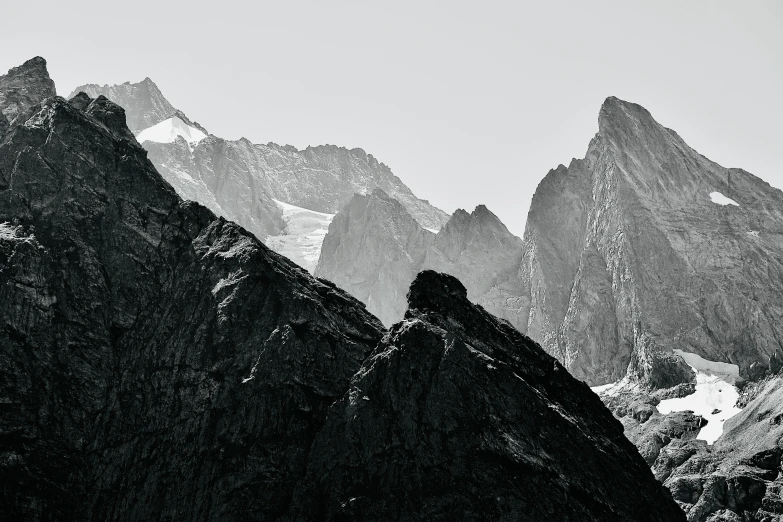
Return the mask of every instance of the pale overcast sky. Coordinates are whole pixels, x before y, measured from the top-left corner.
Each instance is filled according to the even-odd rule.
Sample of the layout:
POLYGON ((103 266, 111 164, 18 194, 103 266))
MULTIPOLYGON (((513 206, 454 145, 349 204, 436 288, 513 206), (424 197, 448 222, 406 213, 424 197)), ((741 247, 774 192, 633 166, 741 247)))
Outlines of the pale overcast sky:
POLYGON ((219 137, 304 146, 327 143, 362 148, 390 166, 415 193, 447 211, 485 203, 516 233, 522 235, 530 198, 547 170, 584 154, 597 128, 597 113, 602 102, 609 94, 644 105, 660 123, 676 130, 693 148, 724 166, 741 167, 783 188, 783 2, 779 1, 483 1, 479 2, 371 1, 179 2, 136 0, 131 2, 61 1, 16 2, 4 6, 0 70, 6 70, 37 54, 46 58, 60 94, 66 95, 79 84, 137 82, 149 75, 173 104, 219 137))

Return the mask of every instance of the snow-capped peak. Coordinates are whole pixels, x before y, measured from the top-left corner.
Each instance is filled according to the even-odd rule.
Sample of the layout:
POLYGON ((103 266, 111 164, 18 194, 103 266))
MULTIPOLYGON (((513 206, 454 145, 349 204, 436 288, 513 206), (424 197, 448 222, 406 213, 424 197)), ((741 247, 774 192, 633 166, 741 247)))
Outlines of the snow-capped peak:
POLYGON ((173 116, 157 124, 145 129, 138 133, 136 137, 138 142, 141 143, 148 141, 163 143, 170 143, 175 141, 178 136, 180 136, 190 143, 195 144, 207 137, 201 130, 189 125, 177 116, 173 116))

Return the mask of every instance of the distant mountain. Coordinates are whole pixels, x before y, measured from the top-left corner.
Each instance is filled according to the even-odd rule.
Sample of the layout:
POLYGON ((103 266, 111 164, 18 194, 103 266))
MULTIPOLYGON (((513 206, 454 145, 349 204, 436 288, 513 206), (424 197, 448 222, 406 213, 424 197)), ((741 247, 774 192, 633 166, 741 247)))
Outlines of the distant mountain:
POLYGON ((126 82, 119 85, 107 85, 87 84, 76 88, 68 98, 71 98, 80 92, 84 92, 93 99, 102 95, 126 109, 128 127, 135 135, 147 129, 175 116, 204 133, 209 133, 197 123, 190 120, 180 111, 174 108, 163 95, 155 83, 150 78, 146 78, 142 81, 137 83, 126 82))
POLYGON ((0 80, 0 112, 15 104, 16 118, 0 132, 0 500, 0 519, 40 522, 54 520, 446 520, 467 519, 581 521, 681 521, 685 518, 622 433, 620 425, 589 389, 532 341, 468 302, 465 288, 451 276, 424 272, 411 285, 407 317, 389 333, 358 301, 267 248, 245 230, 195 202, 183 201, 155 169, 125 123, 125 110, 103 96, 47 97, 48 73, 25 87, 26 98, 14 98, 14 70, 0 80))
POLYGON ((103 95, 125 107, 130 122, 136 122, 131 128, 150 154, 150 158, 164 177, 184 197, 202 203, 216 213, 239 223, 265 242, 270 235, 279 238, 270 244, 285 249, 286 254, 306 263, 311 271, 320 252, 320 244, 315 244, 314 239, 324 236, 289 225, 275 201, 323 214, 335 214, 344 207, 355 193, 366 194, 380 188, 400 201, 422 227, 437 230, 449 219, 447 214, 415 196, 388 167, 360 149, 350 149, 329 145, 307 148, 301 151, 291 146, 253 144, 245 139, 233 141, 210 135, 169 103, 149 78, 140 83, 109 86, 88 85, 78 88, 91 96, 103 95))
POLYGON ((590 144, 585 158, 553 170, 541 182, 532 201, 525 234, 526 251, 521 274, 529 291, 528 334, 537 339, 576 376, 600 387, 601 397, 624 425, 626 433, 693 522, 777 520, 783 515, 780 441, 781 435, 780 370, 783 358, 783 193, 743 170, 724 168, 692 150, 677 133, 658 124, 644 107, 609 97, 599 112, 599 131, 590 144))
POLYGON ((518 272, 524 252, 522 240, 510 233, 495 215, 481 204, 471 213, 458 209, 437 235, 421 227, 398 201, 377 188, 371 195, 358 195, 334 218, 324 241, 315 274, 333 281, 359 299, 388 326, 401 319, 406 309, 405 293, 418 272, 425 269, 440 271, 459 277, 467 289, 469 299, 521 329, 527 325, 527 315, 521 313, 525 299, 518 272))
POLYGON ((528 247, 523 273, 530 287, 530 317, 528 333, 566 364, 574 375, 596 385, 621 379, 640 351, 681 349, 711 360, 737 364, 743 377, 761 376, 783 341, 783 192, 741 169, 726 169, 695 152, 675 132, 658 124, 644 107, 609 97, 600 109, 598 134, 591 142, 585 158, 550 172, 541 182, 532 201, 524 237, 528 247))

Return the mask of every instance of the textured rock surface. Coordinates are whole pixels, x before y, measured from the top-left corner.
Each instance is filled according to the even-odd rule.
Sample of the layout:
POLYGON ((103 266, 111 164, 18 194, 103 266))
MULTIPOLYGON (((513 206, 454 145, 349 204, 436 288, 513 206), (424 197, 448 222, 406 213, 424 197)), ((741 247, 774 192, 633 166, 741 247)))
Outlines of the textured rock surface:
POLYGON ((346 208, 335 216, 324 241, 316 274, 330 280, 359 299, 388 326, 401 319, 407 307, 405 294, 416 273, 426 268, 455 275, 465 284, 470 300, 483 306, 492 313, 511 322, 517 328, 524 329, 527 318, 526 297, 518 273, 523 253, 523 241, 512 234, 483 204, 470 213, 458 209, 443 228, 435 234, 421 227, 401 204, 381 191, 377 190, 368 196, 356 195, 346 208))
POLYGON ((426 271, 419 274, 409 290, 410 309, 404 321, 394 326, 352 381, 349 391, 332 407, 326 424, 314 443, 305 482, 296 492, 294 520, 614 520, 661 521, 685 518, 622 433, 622 428, 585 384, 569 376, 565 369, 531 340, 468 301, 466 289, 453 277, 426 271))
POLYGON ((26 119, 29 110, 48 97, 56 95, 55 84, 49 77, 45 60, 39 56, 27 61, 20 66, 10 69, 6 75, 0 77, 0 129, 0 133, 16 121, 26 119))
POLYGON ((360 303, 328 283, 315 280, 296 265, 269 250, 239 226, 217 217, 198 204, 182 201, 154 169, 124 123, 124 110, 105 99, 87 100, 82 95, 71 105, 61 98, 49 98, 26 122, 12 127, 0 141, 0 323, 0 520, 269 520, 286 511, 294 485, 304 473, 309 447, 329 405, 346 390, 349 380, 383 334, 381 325, 360 303))
POLYGON ((232 520, 319 519, 342 510, 345 519, 383 518, 388 513, 409 513, 418 518, 498 515, 502 518, 576 520, 681 520, 682 515, 622 434, 620 425, 581 382, 517 331, 467 302, 465 289, 452 277, 425 273, 412 288, 410 317, 379 345, 384 328, 357 300, 264 247, 253 235, 196 203, 182 200, 156 171, 126 125, 123 109, 102 96, 94 99, 82 93, 70 101, 49 97, 2 131, 0 138, 0 520, 232 520), (364 442, 346 438, 344 407, 361 387, 373 383, 366 391, 379 401, 363 404, 358 426, 370 429, 364 442), (352 491, 376 487, 387 480, 389 496, 361 497, 368 510, 353 514, 352 491), (357 443, 368 445, 370 460, 349 457, 357 443), (336 479, 348 468, 343 483, 319 481, 323 465, 336 479), (388 380, 400 368, 403 382, 388 380), (327 485, 322 496, 307 493, 327 485))
POLYGON ((427 249, 433 240, 434 234, 422 228, 396 199, 390 197, 381 190, 375 190, 371 195, 355 195, 349 203, 332 221, 322 246, 320 258, 315 272, 317 276, 330 280, 367 305, 369 310, 387 326, 401 320, 407 308, 406 292, 423 263, 427 249))
POLYGON ((550 172, 538 187, 531 206, 525 236, 528 248, 522 273, 530 289, 529 334, 563 362, 575 376, 597 385, 620 379, 640 352, 669 352, 676 347, 714 361, 737 363, 744 378, 762 374, 783 338, 783 193, 743 170, 724 168, 696 153, 675 132, 658 124, 644 107, 609 97, 600 110, 598 135, 591 141, 585 158, 550 172), (711 200, 716 191, 739 203, 720 206, 711 200))
POLYGON ((755 389, 742 412, 726 421, 723 435, 711 447, 704 441, 693 438, 704 421, 688 412, 680 412, 662 416, 655 409, 656 400, 642 394, 631 397, 602 397, 624 424, 626 434, 640 450, 648 463, 652 465, 656 477, 668 488, 691 522, 728 521, 738 522, 777 521, 783 520, 783 499, 780 494, 783 487, 783 461, 783 379, 776 375, 754 385, 755 389))
POLYGON ((231 147, 224 147, 224 140, 211 136, 201 142, 209 141, 211 154, 208 158, 197 145, 195 151, 193 146, 180 137, 172 143, 159 143, 148 141, 144 143, 150 159, 163 176, 183 198, 199 202, 217 214, 240 224, 263 241, 269 236, 279 235, 287 230, 282 213, 265 184, 257 181, 254 171, 248 170, 242 159, 236 155, 231 147))

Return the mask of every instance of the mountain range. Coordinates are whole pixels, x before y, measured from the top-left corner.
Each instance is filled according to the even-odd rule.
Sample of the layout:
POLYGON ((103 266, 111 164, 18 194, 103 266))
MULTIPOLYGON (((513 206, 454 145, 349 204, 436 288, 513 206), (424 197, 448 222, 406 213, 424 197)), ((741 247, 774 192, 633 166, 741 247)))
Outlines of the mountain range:
POLYGON ((77 89, 67 102, 56 96, 43 59, 36 58, 0 77, 0 263, 3 415, 0 419, 0 472, 6 517, 41 519, 320 519, 677 520, 746 522, 783 519, 783 412, 780 339, 783 193, 742 169, 727 169, 703 157, 638 105, 609 97, 599 110, 598 129, 584 157, 548 172, 535 191, 523 239, 515 236, 484 205, 449 216, 415 196, 387 167, 359 149, 265 145, 219 139, 172 107, 152 82, 77 89), (269 250, 261 241, 299 263, 305 270, 269 250))
POLYGON ((45 62, 38 57, 0 77, 5 100, 13 100, 16 115, 0 136, 0 433, 0 516, 5 520, 379 520, 398 519, 597 520, 684 520, 683 514, 624 435, 621 426, 594 393, 529 338, 470 302, 465 287, 452 276, 424 270, 411 284, 405 320, 388 331, 353 297, 267 248, 248 231, 196 202, 183 200, 154 167, 126 123, 125 110, 105 97, 80 93, 68 100, 52 95, 45 62))
POLYGON ((161 174, 185 198, 200 202, 217 214, 237 222, 273 248, 277 248, 312 272, 319 257, 321 243, 331 216, 343 208, 355 193, 370 193, 377 187, 394 196, 422 226, 437 231, 448 218, 447 214, 415 196, 387 166, 362 150, 326 145, 299 150, 290 145, 254 144, 247 139, 229 140, 212 135, 172 106, 148 77, 142 82, 100 86, 93 84, 77 87, 69 98, 82 91, 92 97, 103 95, 123 106, 129 115, 130 128, 148 151, 151 160, 161 174), (313 221, 311 212, 320 212, 322 219, 313 221), (297 212, 285 212, 291 206, 302 208, 297 212))

